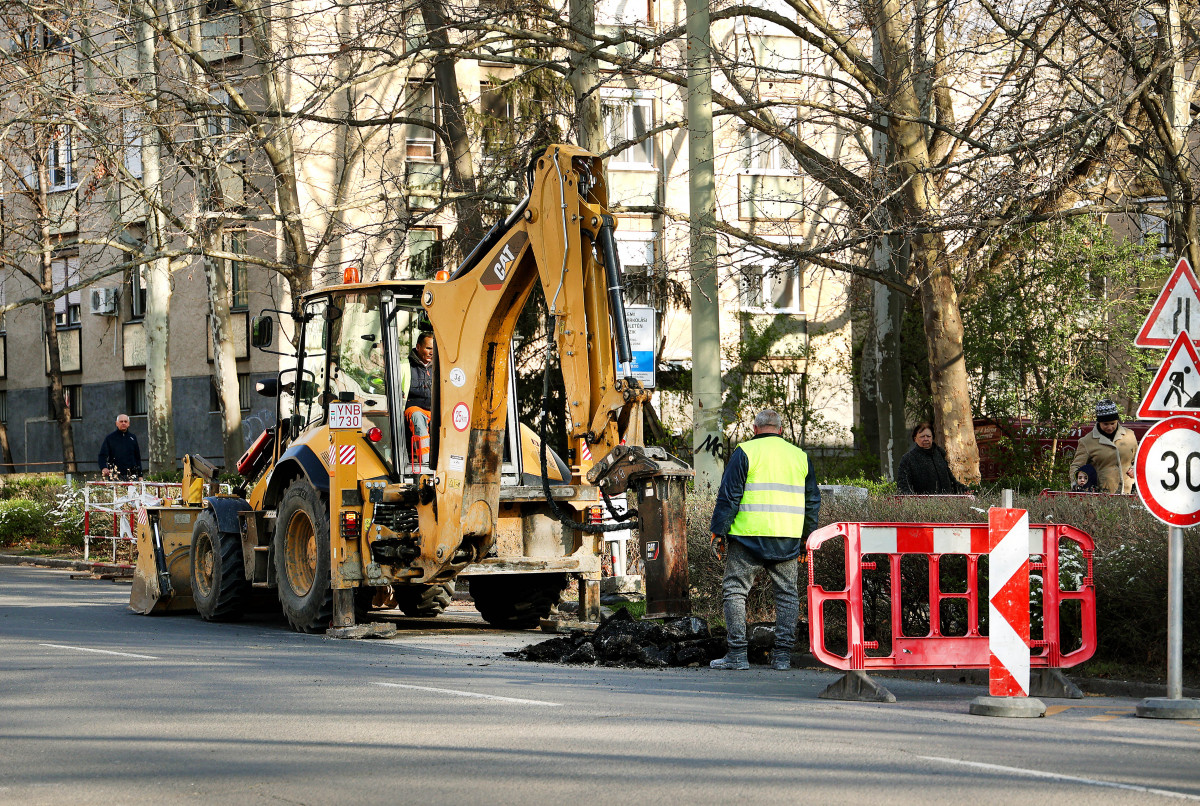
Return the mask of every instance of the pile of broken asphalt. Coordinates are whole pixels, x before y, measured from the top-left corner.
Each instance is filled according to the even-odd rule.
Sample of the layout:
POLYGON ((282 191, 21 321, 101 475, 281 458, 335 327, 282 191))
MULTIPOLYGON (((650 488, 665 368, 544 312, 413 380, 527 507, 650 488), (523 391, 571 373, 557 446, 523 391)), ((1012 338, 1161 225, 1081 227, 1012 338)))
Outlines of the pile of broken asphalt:
POLYGON ((505 654, 526 661, 593 665, 645 667, 650 668, 700 666, 725 655, 726 643, 723 635, 714 635, 704 618, 684 617, 662 622, 636 620, 623 608, 602 621, 594 632, 575 630, 568 636, 554 638, 505 654))

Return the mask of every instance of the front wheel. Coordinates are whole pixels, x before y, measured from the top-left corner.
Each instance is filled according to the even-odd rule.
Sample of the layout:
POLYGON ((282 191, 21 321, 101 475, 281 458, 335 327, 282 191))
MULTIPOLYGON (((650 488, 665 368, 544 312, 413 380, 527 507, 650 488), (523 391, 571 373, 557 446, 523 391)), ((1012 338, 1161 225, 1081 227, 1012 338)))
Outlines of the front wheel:
POLYGON ((325 632, 331 622, 333 608, 329 548, 329 528, 328 511, 321 496, 305 478, 293 482, 284 494, 279 504, 274 541, 275 568, 279 599, 283 612, 292 628, 305 633, 325 632))
POLYGON ((191 582, 193 602, 199 614, 205 621, 233 621, 242 618, 250 593, 250 586, 245 577, 242 549, 240 538, 237 534, 220 532, 214 512, 207 509, 198 516, 194 526, 191 547, 191 582))
POLYGON ((539 626, 539 622, 550 615, 568 581, 567 574, 517 574, 507 575, 468 577, 469 587, 476 608, 488 624, 507 629, 529 629, 539 626))
POLYGON ((455 581, 427 584, 398 584, 393 586, 393 594, 399 609, 408 617, 432 618, 438 616, 450 605, 455 589, 455 581))

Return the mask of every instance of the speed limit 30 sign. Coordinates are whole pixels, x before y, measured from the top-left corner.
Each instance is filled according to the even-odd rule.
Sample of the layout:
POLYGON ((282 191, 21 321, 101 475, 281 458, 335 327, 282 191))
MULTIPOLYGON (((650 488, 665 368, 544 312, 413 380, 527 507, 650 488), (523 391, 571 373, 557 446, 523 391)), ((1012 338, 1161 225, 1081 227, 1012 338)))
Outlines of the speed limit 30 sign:
POLYGON ((1135 472, 1139 496, 1149 511, 1156 517, 1172 526, 1189 527, 1200 524, 1200 419, 1188 416, 1175 416, 1157 422, 1144 436, 1139 447, 1135 465, 1135 472))

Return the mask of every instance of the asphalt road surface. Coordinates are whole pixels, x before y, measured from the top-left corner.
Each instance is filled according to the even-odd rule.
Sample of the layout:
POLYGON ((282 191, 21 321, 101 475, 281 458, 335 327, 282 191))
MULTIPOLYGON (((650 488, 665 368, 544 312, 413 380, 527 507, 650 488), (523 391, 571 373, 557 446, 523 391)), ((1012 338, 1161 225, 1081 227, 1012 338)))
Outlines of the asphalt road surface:
POLYGON ((194 616, 143 617, 125 610, 129 586, 103 581, 71 581, 68 572, 0 566, 0 804, 544 804, 810 803, 1095 804, 1200 802, 1200 723, 1136 718, 1133 699, 1049 700, 1046 719, 999 719, 968 715, 967 706, 980 687, 887 680, 899 703, 888 705, 825 701, 816 697, 838 674, 803 670, 727 672, 699 669, 653 671, 533 665, 500 654, 546 636, 488 630, 471 611, 459 610, 432 622, 401 621, 400 635, 388 641, 342 641, 290 632, 276 619, 211 625, 194 616))

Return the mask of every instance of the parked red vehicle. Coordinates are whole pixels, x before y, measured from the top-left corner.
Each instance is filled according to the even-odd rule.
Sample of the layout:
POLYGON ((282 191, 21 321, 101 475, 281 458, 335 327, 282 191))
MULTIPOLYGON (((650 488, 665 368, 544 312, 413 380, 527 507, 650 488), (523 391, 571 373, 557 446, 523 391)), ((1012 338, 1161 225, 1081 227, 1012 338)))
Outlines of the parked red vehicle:
MULTIPOLYGON (((1028 419, 1009 419, 975 418, 974 431, 979 450, 981 479, 985 482, 995 481, 1004 475, 1028 475, 1030 462, 1046 462, 1052 454, 1055 458, 1055 464, 1065 478, 1079 438, 1089 432, 1095 425, 1094 421, 1079 424, 1065 430, 1045 423, 1038 423, 1028 419)), ((1154 420, 1122 420, 1122 425, 1133 431, 1139 442, 1147 430, 1154 424, 1154 420)))

